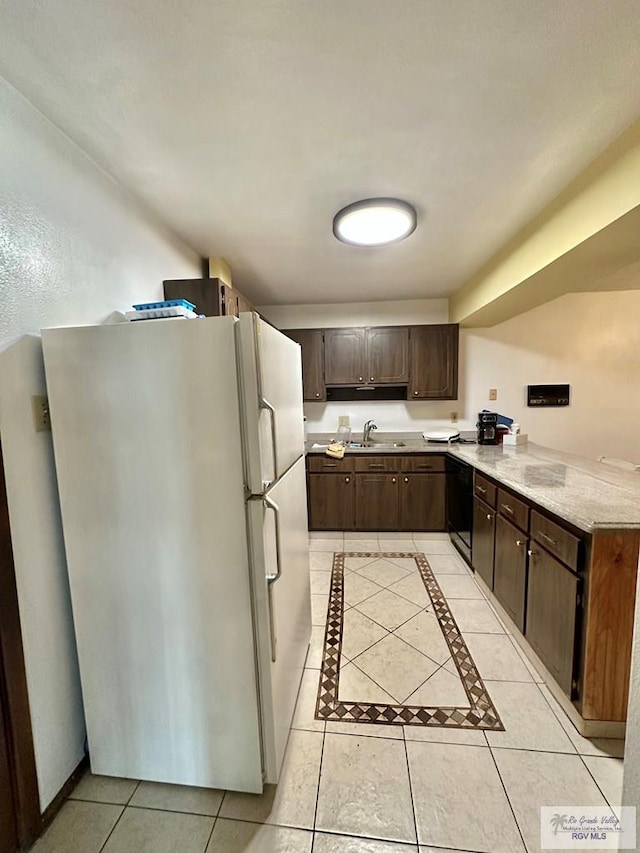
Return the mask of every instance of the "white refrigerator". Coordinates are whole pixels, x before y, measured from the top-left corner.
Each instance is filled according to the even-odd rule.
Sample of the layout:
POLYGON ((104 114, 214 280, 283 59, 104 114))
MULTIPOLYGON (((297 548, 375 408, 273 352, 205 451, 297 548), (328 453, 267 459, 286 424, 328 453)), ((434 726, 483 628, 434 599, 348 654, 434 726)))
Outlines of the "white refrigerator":
POLYGON ((265 782, 277 783, 307 652, 311 629, 300 347, 252 313, 237 319, 164 320, 43 330, 42 336, 58 483, 92 771, 99 774, 260 793, 265 782))

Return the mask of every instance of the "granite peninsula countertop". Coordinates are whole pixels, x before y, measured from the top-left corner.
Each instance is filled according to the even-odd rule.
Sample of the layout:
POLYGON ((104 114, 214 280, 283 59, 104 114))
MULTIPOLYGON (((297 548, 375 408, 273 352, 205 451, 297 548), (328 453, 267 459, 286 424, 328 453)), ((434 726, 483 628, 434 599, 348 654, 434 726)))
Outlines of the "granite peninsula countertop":
MULTIPOLYGON (((348 455, 371 454, 446 453, 459 459, 587 533, 600 529, 640 529, 640 473, 627 472, 577 455, 556 451, 531 443, 519 447, 483 446, 472 444, 438 444, 428 443, 414 433, 375 434, 375 442, 372 447, 347 450, 348 455), (375 443, 387 446, 377 448, 375 443), (405 446, 392 446, 401 443, 405 446)), ((324 453, 324 447, 313 447, 313 443, 326 444, 328 436, 309 436, 307 453, 324 453)))

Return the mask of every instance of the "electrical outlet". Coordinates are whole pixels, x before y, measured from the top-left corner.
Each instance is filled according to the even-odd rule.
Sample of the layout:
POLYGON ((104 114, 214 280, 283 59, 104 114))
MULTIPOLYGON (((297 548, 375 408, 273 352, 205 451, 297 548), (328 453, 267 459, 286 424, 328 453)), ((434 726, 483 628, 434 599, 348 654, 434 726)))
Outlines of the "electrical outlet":
POLYGON ((457 423, 458 421, 458 412, 456 411, 452 411, 451 414, 451 422, 453 423, 457 423))
POLYGON ((32 408, 35 431, 39 432, 44 431, 51 431, 51 425, 48 398, 45 396, 38 396, 34 395, 32 398, 32 408))
POLYGON ((493 401, 497 400, 498 394, 497 389, 489 389, 489 401, 493 401))
POLYGON ((350 427, 350 416, 348 415, 341 415, 343 416, 339 416, 338 423, 339 426, 350 427))

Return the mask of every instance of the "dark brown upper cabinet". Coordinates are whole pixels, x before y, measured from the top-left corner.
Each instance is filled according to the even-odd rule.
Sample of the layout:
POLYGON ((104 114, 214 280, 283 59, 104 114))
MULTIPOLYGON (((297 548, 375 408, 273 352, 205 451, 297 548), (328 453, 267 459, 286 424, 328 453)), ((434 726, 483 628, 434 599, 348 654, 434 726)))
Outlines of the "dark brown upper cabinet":
POLYGON ((409 382, 409 336, 407 327, 376 327, 372 328, 354 328, 325 330, 325 381, 328 386, 381 385, 401 385, 409 382))
POLYGON ((409 379, 409 331, 407 327, 367 328, 366 342, 368 374, 365 378, 367 384, 389 384, 398 385, 408 383, 409 379))
MULTIPOLYGON (((454 324, 442 325, 376 327, 284 330, 284 333, 302 345, 304 401, 395 399, 457 399, 458 349, 458 326, 454 324)), ((237 301, 242 311, 242 296, 237 301)))
POLYGON ((323 331, 319 329, 312 329, 308 330, 283 330, 283 333, 301 345, 302 353, 303 387, 303 400, 319 402, 326 400, 326 394, 324 376, 324 350, 323 331))
POLYGON ((163 283, 164 298, 168 300, 177 299, 185 299, 195 305, 197 313, 210 317, 219 316, 238 316, 240 312, 251 311, 253 307, 249 300, 234 288, 229 287, 216 278, 206 279, 166 280, 163 283))
POLYGON ((458 324, 453 324, 411 326, 410 330, 410 378, 408 399, 457 399, 458 383, 458 324))
POLYGON ((362 328, 345 328, 325 330, 324 364, 325 368, 325 385, 338 385, 351 386, 365 384, 366 365, 366 329, 362 328))

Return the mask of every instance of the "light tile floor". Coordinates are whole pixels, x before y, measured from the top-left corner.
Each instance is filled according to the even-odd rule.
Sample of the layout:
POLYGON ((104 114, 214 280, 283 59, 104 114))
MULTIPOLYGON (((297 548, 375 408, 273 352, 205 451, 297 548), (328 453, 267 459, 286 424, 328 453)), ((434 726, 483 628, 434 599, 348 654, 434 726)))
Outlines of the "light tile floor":
MULTIPOLYGON (((330 535, 313 535, 311 546, 314 629, 281 781, 258 796, 90 776, 84 777, 44 837, 34 846, 35 853, 416 853, 537 853, 539 806, 567 804, 567 791, 575 804, 618 805, 621 797, 622 742, 581 738, 528 662, 444 535, 414 534, 409 548, 407 534, 330 535), (314 718, 333 550, 415 550, 425 552, 506 728, 504 732, 463 731, 449 728, 322 723, 314 718)), ((368 559, 348 569, 362 580, 352 582, 345 617, 345 651, 356 678, 366 673, 353 663, 385 638, 392 637, 416 652, 422 673, 426 655, 437 669, 428 681, 442 673, 456 675, 419 591, 400 586, 406 573, 389 584, 368 559), (393 594, 415 604, 421 616, 410 615, 391 635, 366 602, 394 586, 393 594)), ((385 656, 368 663, 368 687, 387 693, 374 679, 378 678, 400 694, 414 687, 414 662, 398 655, 394 643, 387 656, 398 670, 385 682, 385 656)))

